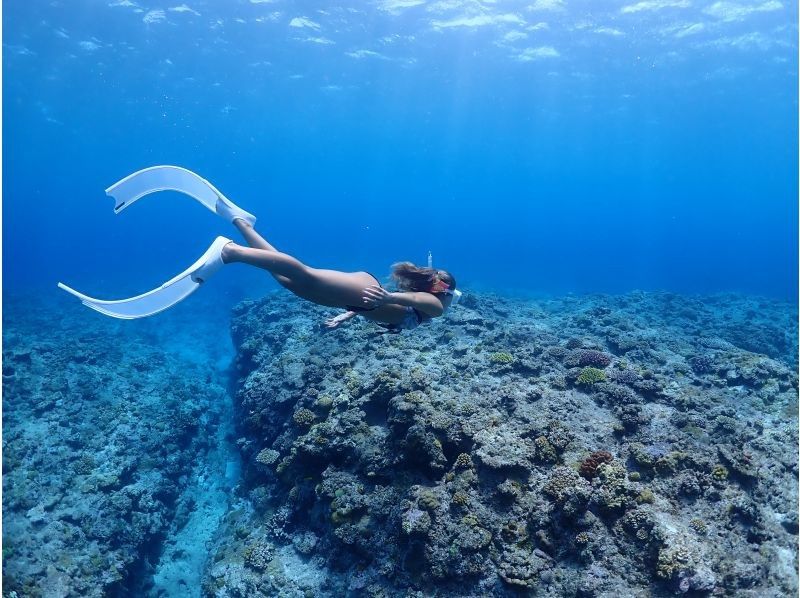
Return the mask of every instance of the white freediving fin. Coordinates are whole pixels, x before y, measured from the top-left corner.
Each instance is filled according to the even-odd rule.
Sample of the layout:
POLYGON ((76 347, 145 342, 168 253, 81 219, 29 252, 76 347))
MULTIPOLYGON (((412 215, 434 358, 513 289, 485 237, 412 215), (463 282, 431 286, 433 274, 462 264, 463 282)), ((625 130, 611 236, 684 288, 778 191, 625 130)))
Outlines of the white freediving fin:
POLYGON ((180 274, 155 289, 141 295, 126 299, 116 300, 100 300, 85 295, 59 282, 58 287, 77 297, 88 307, 108 316, 123 319, 135 319, 150 316, 165 310, 183 300, 196 290, 202 283, 206 281, 224 265, 221 256, 222 248, 231 241, 220 235, 212 244, 204 254, 191 266, 180 274))
POLYGON ((181 192, 195 199, 213 212, 232 222, 237 218, 241 218, 252 225, 256 222, 256 217, 235 205, 209 182, 198 175, 182 167, 163 165, 143 169, 128 176, 106 189, 106 194, 114 198, 116 202, 114 210, 117 214, 145 195, 159 191, 169 190, 181 192))

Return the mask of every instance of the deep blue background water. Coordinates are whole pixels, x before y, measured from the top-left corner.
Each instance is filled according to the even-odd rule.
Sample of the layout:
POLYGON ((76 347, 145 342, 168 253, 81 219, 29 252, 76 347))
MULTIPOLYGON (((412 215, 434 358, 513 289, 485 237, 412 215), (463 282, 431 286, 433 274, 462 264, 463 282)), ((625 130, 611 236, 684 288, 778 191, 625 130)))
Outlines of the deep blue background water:
MULTIPOLYGON (((739 3, 677 0, 606 2, 544 0, 519 2, 388 0, 381 2, 198 2, 153 5, 90 1, 35 3, 10 0, 3 4, 3 267, 6 292, 38 286, 57 296, 59 279, 91 295, 111 299, 151 289, 189 265, 218 234, 235 237, 235 230, 188 198, 171 194, 150 196, 116 217, 103 189, 132 171, 159 163, 178 164, 198 172, 259 219, 259 228, 275 245, 314 266, 385 273, 398 259, 423 262, 430 248, 438 266, 452 270, 462 287, 550 293, 663 289, 682 292, 745 291, 795 300, 797 291, 797 12, 795 3, 772 0, 739 3)), ((213 285, 236 296, 255 295, 274 285, 269 277, 237 265, 216 276, 213 285)))

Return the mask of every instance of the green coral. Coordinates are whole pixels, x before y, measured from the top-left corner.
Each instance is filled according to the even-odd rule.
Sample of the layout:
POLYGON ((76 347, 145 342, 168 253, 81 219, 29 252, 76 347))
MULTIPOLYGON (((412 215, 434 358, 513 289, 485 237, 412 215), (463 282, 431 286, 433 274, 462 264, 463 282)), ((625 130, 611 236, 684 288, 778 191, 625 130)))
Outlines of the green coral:
POLYGON ((714 480, 720 482, 727 480, 729 476, 729 471, 724 465, 718 464, 712 468, 711 475, 714 480))
POLYGON ((494 352, 489 357, 489 361, 494 364, 509 364, 514 361, 514 357, 510 353, 506 352, 494 352))
POLYGON ((352 369, 348 368, 344 374, 345 385, 347 389, 351 395, 356 395, 359 393, 361 385, 361 380, 358 374, 352 369))
POLYGON ((333 399, 329 396, 323 394, 316 399, 314 403, 315 406, 321 409, 329 409, 333 403, 333 399))
POLYGON ((455 460, 454 469, 470 469, 473 467, 473 463, 469 454, 467 453, 460 453, 455 460))
POLYGON ((243 555, 245 563, 250 567, 258 571, 264 571, 273 556, 272 546, 265 543, 256 543, 249 546, 244 550, 243 555))
POLYGON ((419 391, 412 391, 403 395, 403 399, 408 402, 414 404, 421 404, 426 401, 427 398, 425 394, 419 391))
POLYGON ((596 495, 597 502, 600 506, 609 511, 623 511, 631 505, 636 494, 634 490, 627 483, 627 472, 622 464, 615 462, 600 464, 597 469, 597 476, 600 481, 600 488, 596 495))
POLYGON ((642 443, 633 443, 630 447, 630 455, 635 463, 640 466, 649 468, 654 466, 656 459, 646 448, 642 443))
POLYGON ((553 468, 550 473, 547 481, 542 489, 544 494, 554 503, 560 507, 575 511, 581 510, 589 495, 589 487, 588 483, 569 467, 562 466, 553 468))
POLYGON ((644 488, 640 493, 636 499, 638 503, 647 503, 649 504, 655 502, 655 497, 653 491, 648 488, 644 488))
POLYGON ((590 386, 600 382, 604 382, 606 379, 606 375, 604 371, 593 367, 586 367, 582 369, 577 378, 577 384, 585 386, 590 386))
POLYGON ((293 420, 297 425, 304 426, 310 426, 315 421, 316 417, 314 413, 310 409, 302 408, 295 412, 293 416, 293 420))
POLYGON ((639 540, 643 542, 650 542, 653 538, 653 531, 655 523, 652 516, 646 511, 641 509, 634 509, 626 514, 622 520, 622 524, 625 529, 639 540))
POLYGON ((684 547, 680 545, 673 547, 668 547, 661 550, 658 557, 656 574, 663 579, 671 579, 676 576, 679 572, 688 569, 691 557, 690 552, 684 547))
POLYGON ((270 466, 274 464, 281 455, 275 449, 266 448, 261 450, 256 457, 256 462, 265 465, 270 466))
POLYGON ((425 510, 430 511, 434 511, 438 508, 440 503, 438 499, 434 493, 426 490, 420 493, 418 501, 419 507, 425 510))
POLYGON ((715 418, 715 426, 718 431, 731 434, 736 432, 738 427, 736 419, 723 415, 721 415, 715 418))
POLYGON ((705 535, 708 530, 707 524, 702 519, 696 518, 690 521, 689 525, 697 534, 701 535, 705 535))
POLYGON ((536 451, 536 457, 542 461, 552 463, 557 462, 558 458, 556 450, 545 436, 540 436, 534 439, 534 443, 536 451))
POLYGON ((477 527, 479 524, 479 520, 474 514, 470 513, 461 518, 461 523, 468 526, 477 527))
POLYGON ((452 503, 458 506, 466 506, 469 502, 469 497, 464 491, 458 491, 453 494, 452 503))
POLYGON ((92 473, 96 466, 96 462, 92 455, 85 453, 75 462, 74 468, 74 472, 79 475, 86 475, 92 473))
POLYGON ((679 451, 673 451, 655 461, 655 468, 658 473, 662 475, 670 475, 675 473, 682 467, 684 467, 690 456, 685 452, 679 451))

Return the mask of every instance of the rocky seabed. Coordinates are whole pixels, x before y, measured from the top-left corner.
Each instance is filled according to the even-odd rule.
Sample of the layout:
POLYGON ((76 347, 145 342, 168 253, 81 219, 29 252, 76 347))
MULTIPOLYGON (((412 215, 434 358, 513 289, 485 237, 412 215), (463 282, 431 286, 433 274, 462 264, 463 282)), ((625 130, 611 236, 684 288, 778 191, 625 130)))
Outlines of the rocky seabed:
POLYGON ((237 305, 230 324, 233 349, 217 339, 228 332, 223 317, 205 323, 200 331, 188 310, 149 324, 114 323, 77 310, 55 320, 40 309, 4 322, 3 549, 4 596, 583 596, 791 596, 797 594, 798 403, 796 306, 733 294, 698 297, 639 292, 623 295, 511 298, 486 293, 469 295, 449 315, 397 336, 359 318, 332 332, 320 326, 332 312, 279 293, 237 305))

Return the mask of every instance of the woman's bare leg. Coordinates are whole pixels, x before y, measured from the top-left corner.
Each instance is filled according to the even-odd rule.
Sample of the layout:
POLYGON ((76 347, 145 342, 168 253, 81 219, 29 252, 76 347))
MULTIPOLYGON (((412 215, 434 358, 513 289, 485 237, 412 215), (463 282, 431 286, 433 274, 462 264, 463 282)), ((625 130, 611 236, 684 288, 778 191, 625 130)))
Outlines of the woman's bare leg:
POLYGON ((240 262, 252 265, 267 270, 272 274, 286 277, 293 281, 306 279, 309 274, 309 268, 292 256, 277 251, 250 247, 244 247, 232 242, 223 248, 221 257, 224 263, 240 262))
POLYGON ((256 231, 252 225, 241 218, 237 218, 233 222, 234 225, 244 237, 250 247, 272 251, 278 251, 275 247, 270 244, 256 231))
MULTIPOLYGON (((250 247, 275 252, 278 250, 265 240, 254 228, 250 223, 240 218, 233 219, 233 224, 243 236, 250 247)), ((283 275, 270 272, 277 282, 288 289, 291 283, 290 279, 283 275)))
POLYGON ((240 262, 267 270, 280 281, 284 279, 283 286, 298 296, 321 305, 340 307, 347 305, 357 305, 361 302, 363 288, 373 283, 371 275, 363 272, 349 273, 332 270, 311 268, 290 255, 276 251, 242 246, 232 242, 223 247, 221 258, 224 263, 240 262))

